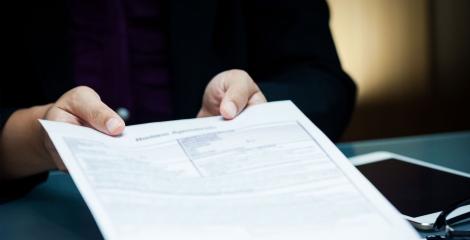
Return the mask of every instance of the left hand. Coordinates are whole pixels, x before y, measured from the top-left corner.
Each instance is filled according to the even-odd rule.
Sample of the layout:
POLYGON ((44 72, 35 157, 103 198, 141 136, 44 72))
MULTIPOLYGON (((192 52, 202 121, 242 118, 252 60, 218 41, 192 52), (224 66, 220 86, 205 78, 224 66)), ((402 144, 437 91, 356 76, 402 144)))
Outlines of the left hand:
POLYGON ((221 115, 226 119, 233 119, 244 109, 248 106, 254 105, 266 102, 266 98, 256 84, 248 74, 248 73, 242 70, 234 69, 219 73, 210 81, 205 90, 203 98, 202 106, 197 116, 198 117, 204 117, 221 115))

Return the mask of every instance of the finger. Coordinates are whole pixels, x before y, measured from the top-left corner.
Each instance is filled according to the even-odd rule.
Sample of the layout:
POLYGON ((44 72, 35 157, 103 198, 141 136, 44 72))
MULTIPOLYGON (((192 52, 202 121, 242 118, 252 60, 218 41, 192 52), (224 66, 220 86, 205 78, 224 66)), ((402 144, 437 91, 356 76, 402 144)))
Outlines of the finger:
POLYGON ((260 90, 259 92, 257 92, 253 95, 251 97, 249 101, 248 102, 248 106, 257 105, 257 104, 266 103, 267 101, 265 97, 260 90))
POLYGON ((124 121, 120 118, 118 114, 102 102, 98 94, 90 88, 86 87, 78 87, 66 93, 59 101, 57 105, 72 114, 78 117, 92 127, 104 133, 111 135, 120 135, 124 129, 125 125, 124 121))
POLYGON ((212 116, 212 114, 203 108, 201 108, 197 115, 197 118, 207 117, 212 116))
POLYGON ((76 125, 83 125, 78 117, 60 108, 55 105, 54 105, 50 107, 45 116, 45 119, 49 120, 56 121, 64 122, 76 125))
POLYGON ((235 79, 227 79, 224 83, 224 87, 226 90, 225 96, 222 100, 220 107, 220 112, 224 118, 228 119, 232 119, 242 111, 247 105, 249 100, 255 93, 259 92, 259 89, 256 85, 246 73, 245 76, 241 75, 241 78, 235 79))

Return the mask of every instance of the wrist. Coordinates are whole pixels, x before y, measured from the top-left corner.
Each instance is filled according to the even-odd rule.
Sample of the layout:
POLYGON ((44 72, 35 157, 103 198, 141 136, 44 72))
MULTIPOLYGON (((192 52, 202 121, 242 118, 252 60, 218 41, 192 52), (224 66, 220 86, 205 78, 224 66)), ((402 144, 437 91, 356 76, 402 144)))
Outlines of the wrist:
POLYGON ((50 156, 48 149, 47 143, 48 137, 46 133, 40 124, 39 119, 46 119, 47 114, 52 105, 51 103, 46 105, 36 106, 29 109, 32 112, 29 114, 30 118, 29 121, 30 131, 33 136, 30 140, 31 140, 30 145, 34 149, 34 153, 43 161, 43 163, 47 170, 51 170, 56 168, 54 162, 50 156))
POLYGON ((44 143, 45 135, 41 126, 38 120, 44 117, 51 105, 49 104, 15 111, 7 121, 0 135, 0 169, 4 178, 15 178, 22 177, 54 169, 55 165, 48 153, 44 143))

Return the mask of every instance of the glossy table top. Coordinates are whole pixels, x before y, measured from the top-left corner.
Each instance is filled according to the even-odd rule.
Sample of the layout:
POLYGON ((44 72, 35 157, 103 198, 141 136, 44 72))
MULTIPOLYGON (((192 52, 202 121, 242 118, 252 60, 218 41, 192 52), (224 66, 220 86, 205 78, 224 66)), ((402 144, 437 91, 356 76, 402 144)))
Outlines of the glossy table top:
MULTIPOLYGON (((98 239, 102 237, 87 207, 71 179, 68 175, 58 172, 52 172, 49 177, 48 181, 37 187, 25 197, 6 204, 0 205, 0 239, 98 239)), ((462 171, 470 173, 470 132, 439 134, 423 136, 378 140, 337 144, 341 151, 348 157, 376 151, 388 151, 408 156, 462 171)), ((470 224, 461 226, 461 228, 470 229, 470 224)))
POLYGON ((359 155, 376 151, 387 151, 411 157, 413 158, 459 170, 465 172, 470 173, 470 131, 464 132, 438 134, 388 139, 366 141, 338 144, 339 149, 348 157, 359 155))

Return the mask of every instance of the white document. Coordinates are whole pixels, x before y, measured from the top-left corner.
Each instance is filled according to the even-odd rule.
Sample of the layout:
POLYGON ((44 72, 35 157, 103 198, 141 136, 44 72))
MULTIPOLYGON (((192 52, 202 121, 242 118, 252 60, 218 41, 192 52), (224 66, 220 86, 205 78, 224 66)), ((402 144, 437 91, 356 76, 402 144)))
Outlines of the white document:
POLYGON ((215 117, 164 122, 127 126, 121 137, 111 137, 89 128, 42 120, 42 124, 49 135, 106 239, 276 239, 419 239, 418 235, 401 216, 351 164, 325 135, 290 101, 280 101, 250 107, 234 120, 228 121, 215 117))

